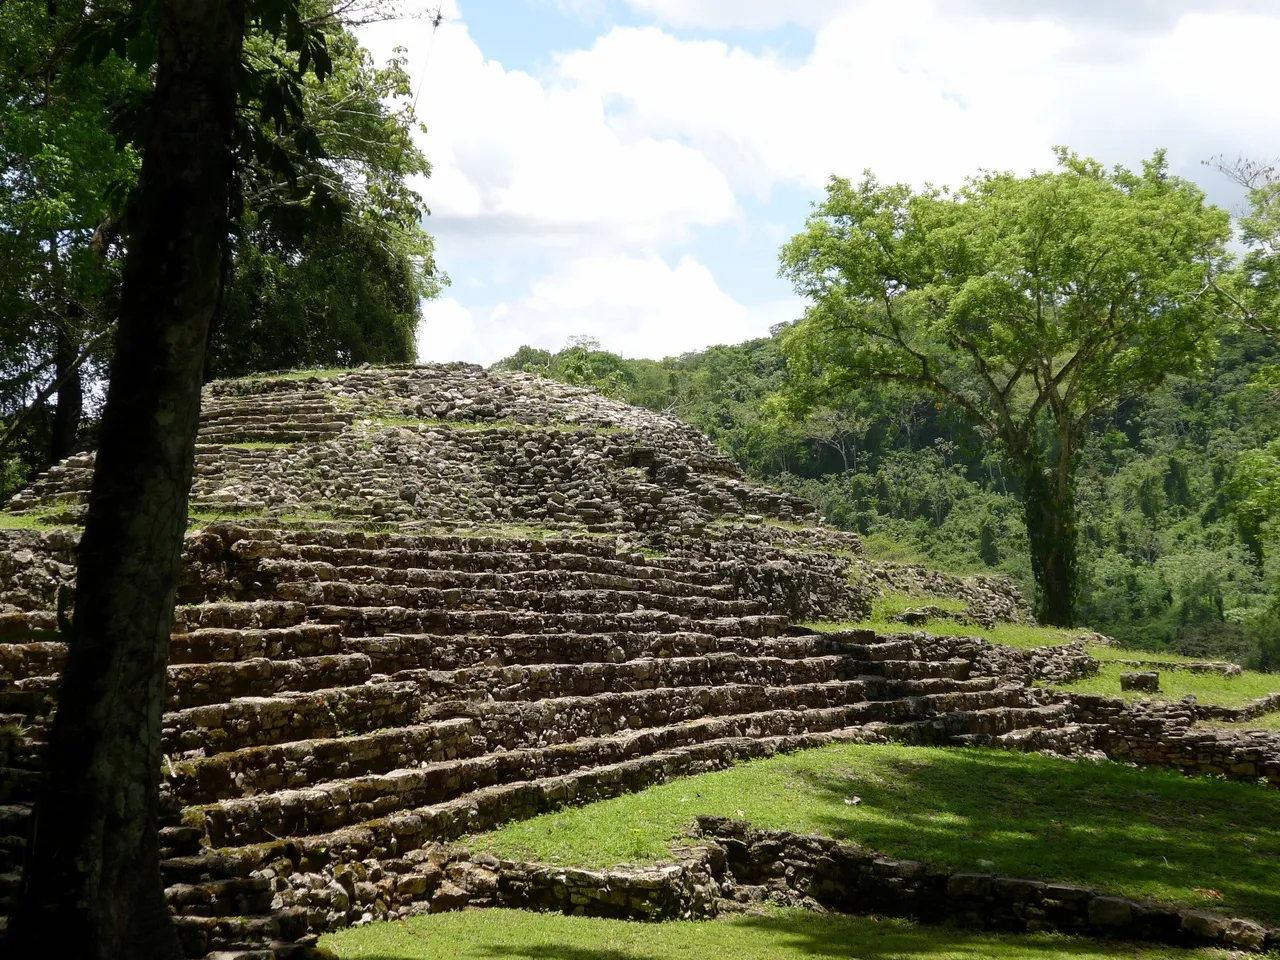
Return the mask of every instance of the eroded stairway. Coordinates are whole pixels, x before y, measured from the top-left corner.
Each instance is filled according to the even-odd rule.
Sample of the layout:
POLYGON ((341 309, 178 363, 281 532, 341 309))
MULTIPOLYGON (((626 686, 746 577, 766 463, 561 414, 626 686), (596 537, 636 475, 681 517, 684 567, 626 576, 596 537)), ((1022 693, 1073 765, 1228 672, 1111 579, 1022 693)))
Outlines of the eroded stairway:
MULTIPOLYGON (((940 743, 1062 723, 1064 711, 1034 689, 975 674, 970 659, 939 656, 909 638, 884 638, 859 630, 822 634, 794 627, 765 601, 744 596, 734 561, 622 552, 613 536, 534 539, 380 533, 333 526, 294 530, 223 522, 188 539, 186 579, 174 627, 164 728, 164 875, 188 955, 269 950, 286 955, 305 934, 404 912, 439 897, 445 880, 434 845, 505 822, 780 751, 841 740, 893 738, 940 743)), ((43 642, 0 645, 0 698, 8 732, 0 823, 0 894, 7 908, 18 885, 25 827, 64 646, 43 642)), ((69 565, 73 537, 28 533, 23 547, 48 566, 69 565)), ((53 626, 48 609, 10 610, 0 624, 3 631, 53 626)))

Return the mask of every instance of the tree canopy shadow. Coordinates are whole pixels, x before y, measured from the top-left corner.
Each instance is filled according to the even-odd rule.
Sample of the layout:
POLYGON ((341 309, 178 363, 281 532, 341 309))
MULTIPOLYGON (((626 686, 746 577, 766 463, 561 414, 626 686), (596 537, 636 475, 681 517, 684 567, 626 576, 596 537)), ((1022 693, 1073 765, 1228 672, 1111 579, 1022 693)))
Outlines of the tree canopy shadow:
POLYGON ((1170 770, 1135 768, 1113 762, 1046 761, 1039 757, 974 748, 933 751, 914 760, 909 753, 877 772, 851 767, 793 771, 818 798, 816 821, 822 833, 892 857, 927 860, 958 870, 981 871, 1071 883, 1241 915, 1274 924, 1280 921, 1280 890, 1270 866, 1280 857, 1280 792, 1245 783, 1187 777, 1170 770))

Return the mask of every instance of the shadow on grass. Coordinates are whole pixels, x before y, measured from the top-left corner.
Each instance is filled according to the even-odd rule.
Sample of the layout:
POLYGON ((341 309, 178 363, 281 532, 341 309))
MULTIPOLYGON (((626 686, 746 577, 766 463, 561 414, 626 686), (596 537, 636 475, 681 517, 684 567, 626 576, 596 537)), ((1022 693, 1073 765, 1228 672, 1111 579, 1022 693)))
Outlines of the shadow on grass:
MULTIPOLYGON (((719 960, 725 956, 751 960, 821 957, 837 960, 968 960, 1036 960, 1054 958, 1089 960, 1144 957, 1202 960, 1212 954, 1131 943, 1118 944, 1046 934, 998 936, 948 927, 921 927, 900 921, 789 912, 779 915, 740 917, 733 920, 652 924, 618 922, 607 928, 612 940, 621 928, 634 944, 620 948, 583 946, 583 942, 604 934, 597 922, 557 916, 553 935, 544 929, 534 943, 518 943, 518 932, 511 931, 506 943, 495 943, 492 936, 477 938, 450 936, 447 930, 435 931, 436 938, 449 940, 447 951, 424 952, 415 946, 373 954, 355 953, 349 955, 360 960, 418 960, 448 957, 538 960, 665 960, 673 956, 693 960, 719 960)), ((424 929, 424 941, 431 935, 424 929)))
POLYGON ((878 772, 838 767, 790 771, 818 798, 816 824, 822 833, 895 857, 929 860, 958 870, 989 870, 1003 874, 1075 883, 1246 916, 1274 924, 1280 921, 1280 884, 1275 883, 1274 865, 1280 857, 1280 793, 1251 784, 1185 777, 1173 771, 1131 768, 1120 764, 1064 761, 1045 763, 1043 758, 976 749, 955 749, 899 758, 878 772))

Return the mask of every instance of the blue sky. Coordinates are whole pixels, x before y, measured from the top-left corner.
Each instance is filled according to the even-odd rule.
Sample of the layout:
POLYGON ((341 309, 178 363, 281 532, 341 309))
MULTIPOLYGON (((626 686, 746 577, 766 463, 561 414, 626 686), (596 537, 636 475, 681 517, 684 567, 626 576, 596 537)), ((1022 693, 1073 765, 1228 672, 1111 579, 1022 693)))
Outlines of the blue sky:
POLYGON ((1269 74, 1273 51, 1280 47, 1280 4, 1271 0, 722 0, 446 0, 438 31, 427 22, 437 3, 409 0, 411 18, 365 28, 362 38, 380 60, 402 45, 420 93, 418 115, 429 128, 421 142, 436 169, 420 188, 433 213, 427 222, 452 285, 424 308, 419 359, 493 362, 525 343, 556 350, 572 335, 587 335, 628 356, 664 356, 762 335, 775 323, 799 316, 804 306, 777 275, 777 248, 798 229, 831 173, 855 177, 869 167, 884 181, 955 183, 981 168, 1044 169, 1059 142, 1109 163, 1137 164, 1158 147, 1168 148, 1174 172, 1197 179, 1219 204, 1238 204, 1238 191, 1199 163, 1215 153, 1270 158, 1279 154, 1280 109, 1269 74))

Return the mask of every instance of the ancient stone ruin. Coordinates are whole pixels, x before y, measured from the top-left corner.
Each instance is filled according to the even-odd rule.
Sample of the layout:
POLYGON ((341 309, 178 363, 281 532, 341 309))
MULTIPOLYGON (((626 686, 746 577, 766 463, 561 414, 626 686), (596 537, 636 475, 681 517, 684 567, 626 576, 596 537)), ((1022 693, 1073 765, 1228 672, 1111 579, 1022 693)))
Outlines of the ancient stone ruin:
MULTIPOLYGON (((973 623, 1027 617, 1018 592, 999 579, 962 579, 865 559, 857 537, 824 529, 803 502, 749 481, 698 432, 676 420, 532 376, 449 365, 215 383, 207 388, 164 717, 162 871, 188 956, 298 954, 320 931, 421 910, 463 906, 474 896, 447 877, 439 844, 508 821, 785 750, 843 740, 963 743, 1082 752, 1130 750, 1142 738, 1188 731, 1194 717, 1132 716, 1122 702, 1086 697, 1086 717, 1072 699, 1031 685, 1098 669, 1079 645, 1026 655, 963 638, 806 629, 804 621, 856 619, 885 588, 962 599, 973 623)), ((0 531, 0 634, 55 627, 58 586, 73 584, 75 543, 94 458, 84 454, 56 466, 6 508, 54 526, 0 531)), ((0 914, 14 903, 29 811, 65 648, 57 642, 0 644, 0 914)), ((1252 776, 1280 777, 1276 752, 1256 744, 1252 776)), ((1183 762, 1152 747, 1150 762, 1183 762)), ((1213 754, 1197 740, 1196 764, 1213 754)))

